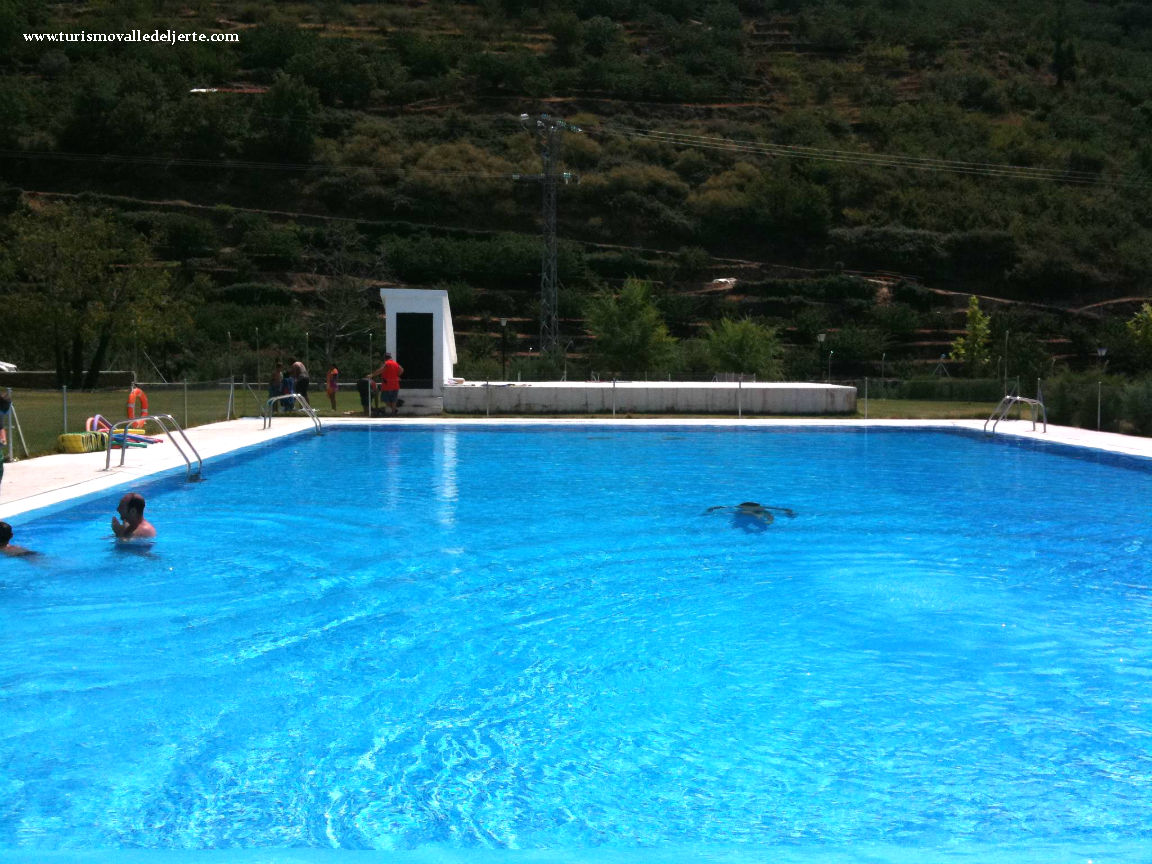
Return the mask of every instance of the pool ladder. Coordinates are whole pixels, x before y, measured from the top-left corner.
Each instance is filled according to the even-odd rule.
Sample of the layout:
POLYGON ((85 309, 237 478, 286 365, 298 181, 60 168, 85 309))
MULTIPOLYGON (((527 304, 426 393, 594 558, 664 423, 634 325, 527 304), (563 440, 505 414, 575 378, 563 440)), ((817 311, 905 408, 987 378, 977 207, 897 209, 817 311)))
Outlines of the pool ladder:
POLYGON ((1043 432, 1047 433, 1047 416, 1039 381, 1037 381, 1037 398, 1033 399, 1020 396, 1014 391, 1004 396, 999 403, 984 425, 985 434, 994 435, 999 422, 1007 418, 1013 408, 1018 405, 1030 406, 1031 412, 1032 428, 1034 432, 1039 418, 1043 424, 1043 432), (993 424, 991 430, 987 427, 989 423, 993 424))
POLYGON ((305 399, 298 392, 269 398, 265 404, 263 415, 263 429, 269 429, 272 421, 272 411, 274 404, 282 402, 286 403, 291 402, 312 420, 317 434, 322 434, 323 428, 317 413, 305 399))
POLYGON ((105 471, 110 470, 111 451, 118 429, 122 434, 120 467, 124 466, 129 443, 126 439, 126 434, 131 434, 130 429, 144 430, 149 422, 155 423, 174 445, 186 463, 187 467, 187 481, 192 482, 202 480, 202 459, 172 414, 157 414, 121 421, 113 425, 108 432, 107 438, 105 471), (194 470, 192 460, 181 444, 181 438, 197 462, 194 470), (179 438, 174 433, 179 433, 179 438))

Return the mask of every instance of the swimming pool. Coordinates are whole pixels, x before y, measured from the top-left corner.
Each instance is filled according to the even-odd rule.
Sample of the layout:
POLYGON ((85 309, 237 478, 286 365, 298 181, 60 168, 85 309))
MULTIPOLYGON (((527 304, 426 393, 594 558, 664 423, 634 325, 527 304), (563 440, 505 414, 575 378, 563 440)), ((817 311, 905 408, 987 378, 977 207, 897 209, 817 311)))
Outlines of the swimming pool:
POLYGON ((1082 861, 1082 850, 1147 849, 1152 687, 1152 473, 1140 463, 935 432, 775 429, 624 429, 610 425, 572 428, 348 428, 215 463, 203 485, 164 479, 144 488, 160 539, 148 555, 121 552, 107 539, 116 493, 16 523, 18 541, 47 553, 42 564, 0 559, 0 850, 335 848, 347 849, 780 850, 802 856, 832 850, 1058 850, 1082 861), (748 500, 795 509, 762 531, 709 508, 748 500))

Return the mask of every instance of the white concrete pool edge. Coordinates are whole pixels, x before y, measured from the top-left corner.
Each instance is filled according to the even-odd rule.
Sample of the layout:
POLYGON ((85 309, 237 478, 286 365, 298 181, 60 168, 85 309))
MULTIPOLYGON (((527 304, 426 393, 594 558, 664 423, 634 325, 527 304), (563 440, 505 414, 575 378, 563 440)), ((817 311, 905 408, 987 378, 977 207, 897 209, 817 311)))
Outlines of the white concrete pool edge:
MULTIPOLYGON (((0 521, 99 492, 114 489, 166 472, 185 469, 185 463, 173 445, 166 443, 127 451, 124 467, 119 467, 120 451, 113 451, 111 469, 105 472, 106 453, 56 454, 7 464, 0 490, 0 521)), ((323 419, 324 426, 367 425, 386 427, 563 426, 686 427, 763 428, 767 427, 910 428, 983 431, 984 420, 866 420, 859 418, 800 419, 787 417, 751 419, 666 417, 656 418, 588 417, 545 418, 537 417, 407 417, 379 419, 353 416, 323 419)), ((308 418, 277 418, 270 429, 264 429, 261 418, 251 417, 191 428, 186 434, 205 462, 205 477, 211 479, 210 459, 309 432, 314 427, 308 418)), ((1031 421, 1003 421, 996 431, 997 436, 1041 441, 1152 460, 1152 439, 1049 425, 1047 432, 1032 429, 1031 421)))

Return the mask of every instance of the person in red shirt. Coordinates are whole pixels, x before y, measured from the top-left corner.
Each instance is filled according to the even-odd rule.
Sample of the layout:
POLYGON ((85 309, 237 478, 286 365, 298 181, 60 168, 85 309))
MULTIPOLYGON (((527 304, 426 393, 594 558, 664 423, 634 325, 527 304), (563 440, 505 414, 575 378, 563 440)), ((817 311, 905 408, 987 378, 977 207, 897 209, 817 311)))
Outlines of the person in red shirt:
POLYGON ((400 379, 403 374, 403 367, 395 361, 390 353, 385 353, 384 362, 376 371, 369 374, 367 378, 371 379, 377 377, 381 378, 383 387, 382 394, 385 405, 391 407, 393 415, 398 414, 398 398, 400 383, 400 379))

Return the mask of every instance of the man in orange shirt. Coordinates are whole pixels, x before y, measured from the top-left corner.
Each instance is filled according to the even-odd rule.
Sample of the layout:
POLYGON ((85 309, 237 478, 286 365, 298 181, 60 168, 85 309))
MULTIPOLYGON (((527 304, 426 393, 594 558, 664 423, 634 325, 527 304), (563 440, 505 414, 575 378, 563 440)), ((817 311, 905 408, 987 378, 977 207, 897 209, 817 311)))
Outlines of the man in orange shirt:
POLYGON ((384 363, 375 371, 366 376, 369 379, 381 377, 383 385, 383 399, 386 405, 391 407, 393 415, 398 414, 398 396, 400 384, 400 378, 403 374, 403 368, 392 357, 391 353, 385 353, 384 358, 384 363))

